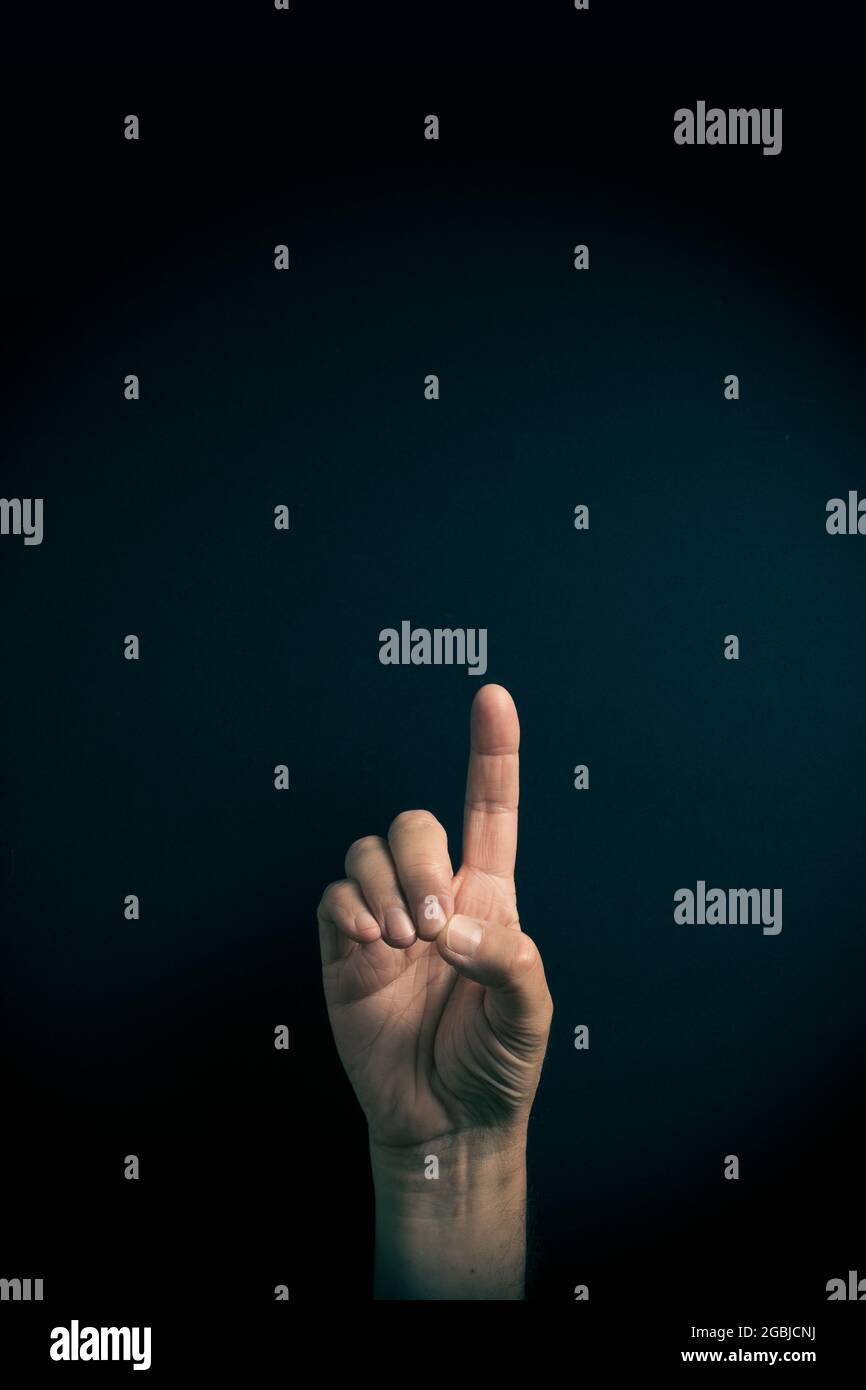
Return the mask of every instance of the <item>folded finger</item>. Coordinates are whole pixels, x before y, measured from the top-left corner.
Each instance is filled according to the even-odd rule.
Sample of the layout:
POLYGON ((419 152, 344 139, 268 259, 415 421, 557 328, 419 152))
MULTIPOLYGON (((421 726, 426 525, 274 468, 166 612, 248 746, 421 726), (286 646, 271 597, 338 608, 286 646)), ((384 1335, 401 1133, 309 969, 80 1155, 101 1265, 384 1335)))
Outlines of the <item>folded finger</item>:
POLYGON ((434 940, 455 908, 452 889, 453 875, 445 830, 432 813, 422 810, 404 811, 394 819, 388 833, 388 843, 409 910, 413 917, 418 937, 423 940, 434 940))
POLYGON ((379 923, 371 913, 357 883, 352 880, 343 879, 329 884, 323 894, 317 910, 320 933, 320 944, 323 964, 328 965, 345 953, 346 942, 356 942, 363 945, 381 938, 381 929, 379 923))
POLYGON ((393 947, 403 949, 412 945, 417 938, 414 924, 408 911, 394 862, 387 843, 380 837, 368 836, 355 841, 347 852, 345 866, 347 875, 357 883, 371 913, 380 927, 383 939, 393 947))

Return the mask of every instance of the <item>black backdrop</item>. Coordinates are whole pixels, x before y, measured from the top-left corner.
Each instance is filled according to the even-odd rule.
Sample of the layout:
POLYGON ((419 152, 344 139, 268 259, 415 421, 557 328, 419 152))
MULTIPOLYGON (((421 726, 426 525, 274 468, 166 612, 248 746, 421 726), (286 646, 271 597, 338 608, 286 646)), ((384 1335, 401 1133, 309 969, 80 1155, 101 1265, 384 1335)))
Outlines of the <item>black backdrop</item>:
POLYGON ((321 52, 281 52, 269 66, 86 68, 10 73, 4 88, 3 495, 45 497, 45 543, 0 540, 3 606, 3 1270, 45 1278, 43 1305, 2 1305, 5 1353, 47 1361, 48 1328, 70 1320, 154 1325, 154 1375, 280 1355, 306 1324, 298 1304, 363 1312, 370 1298, 370 1197, 364 1126, 331 1044, 320 988, 315 906, 353 837, 382 832, 400 808, 429 806, 458 844, 470 700, 478 683, 459 668, 385 668, 378 662, 378 630, 401 623, 488 628, 490 678, 512 690, 523 722, 519 888, 523 921, 543 951, 557 1013, 531 1129, 532 1302, 562 1308, 574 1336, 608 1338, 637 1323, 675 1359, 691 1324, 816 1323, 825 1365, 863 1321, 856 1306, 826 1303, 826 1280, 866 1266, 862 1205, 863 964, 864 538, 826 536, 825 501, 865 487, 859 113, 852 77, 833 68, 596 62, 544 46, 535 28, 530 62, 448 62, 449 46, 330 65, 321 52), (675 147, 672 111, 703 99, 722 106, 784 107, 784 153, 675 147), (710 884, 783 887, 784 930, 675 926, 671 894, 702 877, 710 884), (273 271, 274 243, 290 244, 291 271, 273 271), (740 663, 721 658, 726 633, 741 635, 740 663), (125 634, 141 635, 142 660, 122 660, 125 634), (590 764, 591 791, 573 791, 574 764, 590 764), (590 245, 590 273, 572 270, 575 243, 590 245), (273 791, 274 764, 291 766, 291 791, 273 791), (142 400, 123 401, 126 373, 141 375, 142 400), (123 897, 141 895, 141 922, 123 920, 123 897), (128 111, 142 119, 138 144, 121 138, 128 111), (441 375, 441 401, 423 400, 426 373, 441 375), (727 373, 739 373, 742 400, 722 399, 727 373), (422 139, 426 113, 440 115, 441 140, 422 139), (272 529, 278 502, 292 509, 288 534, 272 529), (589 533, 571 526, 578 502, 591 506, 589 533), (741 1180, 722 1180, 727 1153, 740 1155, 741 1180), (288 1054, 271 1045, 277 1023, 292 1029, 288 1054), (140 1155, 141 1180, 122 1177, 128 1153, 140 1155), (579 1023, 591 1026, 589 1053, 571 1043, 579 1023))

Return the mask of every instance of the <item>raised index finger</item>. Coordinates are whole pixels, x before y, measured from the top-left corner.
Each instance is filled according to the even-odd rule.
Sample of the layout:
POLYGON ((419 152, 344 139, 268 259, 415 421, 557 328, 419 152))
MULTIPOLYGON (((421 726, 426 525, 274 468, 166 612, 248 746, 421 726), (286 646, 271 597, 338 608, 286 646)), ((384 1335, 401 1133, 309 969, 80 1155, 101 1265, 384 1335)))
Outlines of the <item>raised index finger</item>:
POLYGON ((463 862, 478 870, 504 879, 513 884, 516 857, 519 789, 519 721, 514 703, 509 693, 501 686, 489 683, 480 689, 474 699, 471 712, 471 748, 468 771, 464 817, 463 862))

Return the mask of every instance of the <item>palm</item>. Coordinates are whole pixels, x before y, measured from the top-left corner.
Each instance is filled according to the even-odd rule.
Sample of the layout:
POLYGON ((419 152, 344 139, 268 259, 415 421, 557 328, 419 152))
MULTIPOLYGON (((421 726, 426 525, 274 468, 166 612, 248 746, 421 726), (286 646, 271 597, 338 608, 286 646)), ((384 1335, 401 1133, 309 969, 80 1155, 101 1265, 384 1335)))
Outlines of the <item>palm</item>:
MULTIPOLYGON (((510 1091, 518 1086, 521 1064, 499 1044, 484 1008, 485 987, 462 977, 439 955, 434 942, 418 941, 405 951, 395 951, 382 940, 364 944, 344 940, 345 954, 324 969, 326 999, 337 1048, 361 1105, 378 1134, 389 1144, 413 1143, 467 1124, 482 1124, 508 1111, 510 1091)), ((464 866, 454 880, 455 910, 495 925, 519 927, 514 893, 480 871, 464 866)))

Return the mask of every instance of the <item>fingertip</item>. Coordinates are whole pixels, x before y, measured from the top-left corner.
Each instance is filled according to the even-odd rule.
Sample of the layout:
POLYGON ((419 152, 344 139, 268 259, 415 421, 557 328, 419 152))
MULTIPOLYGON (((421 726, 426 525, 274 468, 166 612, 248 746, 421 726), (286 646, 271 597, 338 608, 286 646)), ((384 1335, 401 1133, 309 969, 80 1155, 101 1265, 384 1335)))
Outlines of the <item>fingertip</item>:
POLYGON ((495 683, 486 683, 477 690, 473 700, 473 706, 477 709, 514 706, 514 702, 510 692, 502 685, 495 683))
POLYGON ((491 683, 481 687, 474 696, 471 709, 472 743, 476 751, 484 753, 516 751, 519 745, 520 727, 515 703, 509 691, 501 685, 491 683))
POLYGON ((359 941, 365 944, 377 940, 383 935, 379 924, 370 912, 360 912, 354 918, 354 933, 359 941))
POLYGON ((512 698, 507 688, 498 683, 492 682, 487 682, 482 685, 476 693, 475 699, 483 698, 485 700, 493 698, 499 699, 503 696, 510 701, 512 698))
POLYGON ((415 943, 417 935, 414 923, 408 913, 402 907, 393 907, 386 910, 384 916, 384 929, 383 937, 388 944, 397 949, 406 949, 415 943))
POLYGON ((445 943, 448 950, 455 954, 468 959, 474 957, 478 951, 484 936, 484 925, 475 919, 463 914, 457 914, 451 918, 446 930, 445 943))
POLYGON ((448 921, 443 931, 439 935, 436 943, 442 957, 454 965, 456 961, 467 962, 478 952, 484 936, 483 924, 475 919, 462 914, 454 914, 448 921))

